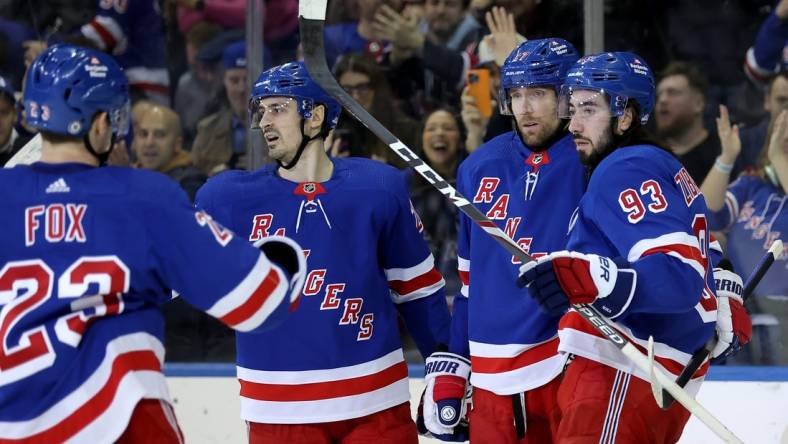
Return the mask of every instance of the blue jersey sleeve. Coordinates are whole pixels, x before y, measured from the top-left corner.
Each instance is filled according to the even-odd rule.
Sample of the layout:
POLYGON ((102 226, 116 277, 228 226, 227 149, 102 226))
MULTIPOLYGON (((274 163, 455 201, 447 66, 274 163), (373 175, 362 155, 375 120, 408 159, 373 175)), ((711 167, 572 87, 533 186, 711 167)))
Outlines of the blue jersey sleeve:
POLYGON ((614 305, 626 307, 624 314, 685 312, 692 309, 699 301, 707 284, 709 234, 705 220, 705 205, 699 195, 688 204, 680 186, 674 182, 674 175, 680 171, 680 165, 676 161, 651 163, 648 158, 631 156, 615 161, 615 171, 597 170, 589 188, 594 198, 594 209, 591 218, 598 229, 618 254, 617 262, 626 263, 637 273, 634 295, 624 295, 630 299, 614 305), (669 171, 674 166, 676 171, 669 171))
POLYGON ((258 250, 219 224, 205 211, 196 211, 190 204, 187 196, 176 184, 162 181, 156 189, 162 198, 157 200, 166 204, 151 204, 144 219, 149 224, 150 252, 151 267, 156 269, 163 284, 181 294, 187 301, 233 328, 242 331, 253 331, 259 328, 272 308, 276 307, 285 295, 288 283, 286 274, 276 267, 258 250))
POLYGON ((765 83, 772 76, 778 73, 784 62, 784 50, 788 36, 788 24, 777 17, 775 13, 771 13, 760 27, 753 46, 747 51, 745 63, 745 71, 750 78, 760 83, 765 83))
POLYGON ((390 179, 392 196, 387 209, 387 222, 380 241, 381 258, 391 291, 392 298, 404 320, 407 327, 423 355, 427 356, 437 349, 438 344, 447 344, 450 320, 444 290, 444 280, 435 267, 434 259, 422 234, 423 226, 409 199, 407 185, 403 177, 392 173, 390 179))

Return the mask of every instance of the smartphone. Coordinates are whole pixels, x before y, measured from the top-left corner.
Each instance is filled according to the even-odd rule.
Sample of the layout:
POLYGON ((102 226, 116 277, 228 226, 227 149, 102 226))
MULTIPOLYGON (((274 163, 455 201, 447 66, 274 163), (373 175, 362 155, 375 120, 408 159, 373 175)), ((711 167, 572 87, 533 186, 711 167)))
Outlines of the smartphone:
POLYGON ((490 74, 488 70, 484 69, 470 69, 467 74, 467 82, 469 93, 475 99, 477 108, 485 118, 489 118, 492 114, 492 99, 490 89, 490 74))

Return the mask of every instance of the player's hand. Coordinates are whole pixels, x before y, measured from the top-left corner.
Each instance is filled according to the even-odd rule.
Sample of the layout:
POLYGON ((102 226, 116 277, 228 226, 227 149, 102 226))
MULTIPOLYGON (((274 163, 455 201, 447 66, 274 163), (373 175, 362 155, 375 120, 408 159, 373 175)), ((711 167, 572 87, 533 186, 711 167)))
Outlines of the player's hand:
POLYGON ((743 305, 742 293, 743 287, 741 277, 731 271, 720 268, 714 268, 714 277, 718 304, 716 329, 717 343, 711 352, 712 362, 718 362, 737 353, 743 345, 750 341, 752 333, 752 324, 751 319, 743 305))
POLYGON ((606 316, 613 318, 622 314, 628 306, 634 292, 636 281, 636 272, 628 268, 622 268, 612 259, 597 255, 566 251, 559 251, 522 265, 517 283, 519 287, 527 286, 531 295, 545 312, 555 316, 563 314, 570 304, 592 304, 606 316))
POLYGON ((731 125, 728 109, 725 105, 720 105, 720 116, 716 119, 716 123, 718 134, 721 144, 721 151, 720 160, 724 163, 732 166, 740 153, 741 149, 741 143, 738 125, 731 125))
POLYGON ((269 236, 256 241, 253 245, 262 251, 270 262, 281 270, 288 281, 287 294, 278 307, 269 315, 264 324, 266 329, 270 329, 281 323, 290 312, 294 311, 298 305, 303 288, 306 274, 306 258, 301 247, 292 239, 282 236, 269 236))
POLYGON ((470 362, 462 356, 446 352, 435 352, 427 358, 425 364, 425 377, 426 387, 419 406, 417 424, 420 434, 431 436, 444 441, 454 441, 461 442, 468 439, 468 424, 465 418, 467 410, 466 403, 470 398, 470 387, 468 380, 470 373, 470 362))

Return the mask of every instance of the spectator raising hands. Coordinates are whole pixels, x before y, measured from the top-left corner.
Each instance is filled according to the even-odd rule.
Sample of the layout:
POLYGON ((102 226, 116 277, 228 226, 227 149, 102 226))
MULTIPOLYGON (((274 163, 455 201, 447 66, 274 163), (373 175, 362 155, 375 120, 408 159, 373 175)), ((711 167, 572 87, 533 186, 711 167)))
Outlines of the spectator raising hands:
POLYGON ((489 119, 484 117, 478 109, 475 98, 469 92, 469 87, 465 86, 462 91, 461 100, 462 107, 461 112, 461 117, 467 131, 465 143, 467 152, 471 153, 483 143, 489 119))
POLYGON ((788 193, 788 110, 783 110, 778 117, 775 123, 767 150, 768 164, 765 168, 765 172, 771 181, 781 188, 783 193, 788 193))
POLYGON ((490 30, 490 34, 485 36, 483 40, 488 40, 488 43, 493 51, 495 63, 499 66, 502 66, 506 58, 518 45, 527 39, 517 33, 515 26, 514 16, 504 8, 495 6, 485 14, 485 20, 487 25, 490 30))
POLYGON ((401 14, 397 12, 389 6, 384 4, 377 11, 372 24, 372 28, 377 38, 385 41, 389 41, 392 45, 392 52, 391 56, 397 60, 402 60, 416 54, 420 54, 424 45, 425 35, 418 30, 419 21, 418 17, 401 14))

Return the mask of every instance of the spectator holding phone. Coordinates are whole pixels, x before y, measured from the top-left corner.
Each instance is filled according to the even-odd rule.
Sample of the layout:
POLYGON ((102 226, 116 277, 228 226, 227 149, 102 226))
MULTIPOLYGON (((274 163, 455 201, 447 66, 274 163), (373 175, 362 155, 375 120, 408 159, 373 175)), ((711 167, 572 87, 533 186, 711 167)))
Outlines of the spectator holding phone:
MULTIPOLYGON (((420 125, 401 111, 395 104, 388 84, 380 68, 370 55, 361 53, 351 53, 341 57, 335 66, 334 73, 343 89, 405 144, 416 151, 420 146, 418 136, 420 132, 420 125)), ((332 155, 365 157, 376 159, 403 169, 407 165, 390 150, 388 146, 352 116, 346 115, 340 122, 334 132, 334 139, 332 143, 332 155)))
POLYGON ((500 85, 500 69, 509 53, 527 39, 516 32, 514 20, 514 16, 505 9, 500 7, 494 7, 485 15, 488 28, 492 31, 480 41, 478 52, 478 65, 468 73, 468 82, 461 95, 462 113, 462 119, 467 130, 465 144, 466 150, 470 153, 484 143, 499 135, 511 130, 510 119, 501 115, 495 98, 500 85), (487 76, 489 80, 487 88, 475 82, 487 76), (488 75, 479 74, 479 71, 486 71, 488 75), (481 102, 489 104, 485 106, 481 102))

